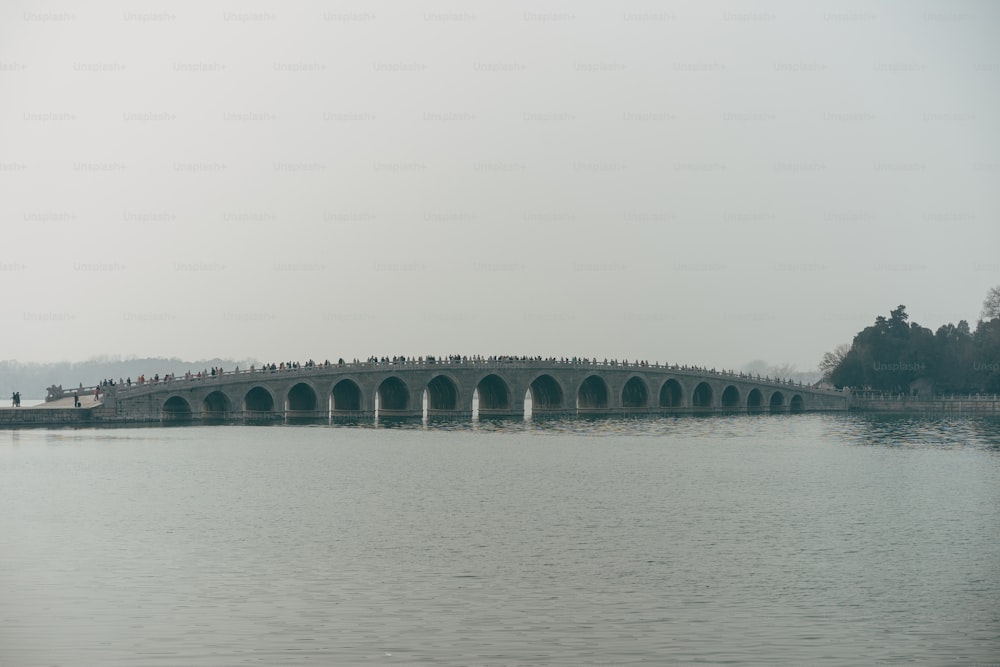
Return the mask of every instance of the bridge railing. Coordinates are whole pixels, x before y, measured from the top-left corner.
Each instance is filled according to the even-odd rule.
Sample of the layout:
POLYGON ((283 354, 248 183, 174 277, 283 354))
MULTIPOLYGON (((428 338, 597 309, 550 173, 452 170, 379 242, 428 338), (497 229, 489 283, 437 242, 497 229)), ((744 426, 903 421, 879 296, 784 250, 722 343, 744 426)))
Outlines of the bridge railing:
POLYGON ((889 402, 899 402, 958 401, 967 402, 972 401, 995 402, 1000 399, 1000 395, 983 393, 967 394, 948 394, 938 393, 930 395, 926 395, 892 392, 862 391, 851 391, 852 399, 860 401, 889 402))
MULTIPOLYGON (((369 371, 388 368, 443 367, 471 367, 488 370, 542 368, 557 366, 587 369, 625 369, 639 371, 657 370, 687 375, 708 376, 786 387, 793 387, 815 392, 843 395, 843 390, 819 388, 797 381, 728 370, 709 369, 692 365, 640 361, 564 359, 525 359, 501 357, 456 359, 444 358, 427 358, 304 364, 288 366, 244 368, 227 371, 187 373, 181 376, 169 375, 147 379, 142 382, 121 383, 101 387, 101 392, 119 396, 135 396, 161 390, 167 387, 185 387, 253 375, 262 376, 293 374, 300 375, 313 375, 336 371, 369 371)), ((97 387, 91 386, 78 391, 92 391, 97 387)))
POLYGON ((60 393, 53 395, 51 391, 47 389, 48 393, 44 402, 50 402, 71 397, 76 394, 81 401, 88 396, 92 398, 96 389, 100 389, 100 396, 105 394, 113 388, 109 385, 93 385, 83 386, 82 384, 74 388, 62 389, 60 393))

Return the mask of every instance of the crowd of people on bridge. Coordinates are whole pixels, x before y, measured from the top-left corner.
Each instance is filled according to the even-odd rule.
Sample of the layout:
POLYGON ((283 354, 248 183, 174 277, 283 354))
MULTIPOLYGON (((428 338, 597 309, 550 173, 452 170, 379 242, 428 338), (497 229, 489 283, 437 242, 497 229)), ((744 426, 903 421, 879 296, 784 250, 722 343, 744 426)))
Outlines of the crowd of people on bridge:
MULTIPOLYGON (((387 366, 438 364, 442 365, 551 364, 613 367, 652 368, 727 376, 741 379, 791 385, 797 384, 793 380, 765 377, 756 374, 681 364, 674 364, 625 359, 621 360, 604 358, 571 357, 508 355, 463 355, 453 354, 441 356, 432 355, 422 356, 370 356, 364 363, 355 358, 350 363, 340 357, 335 363, 327 359, 321 363, 310 359, 304 362, 287 361, 266 363, 260 366, 252 363, 248 369, 241 371, 238 365, 233 371, 226 371, 220 366, 193 373, 189 371, 182 376, 188 381, 220 378, 224 375, 244 373, 278 373, 303 370, 328 369, 332 367, 387 366)), ((97 385, 103 390, 114 391, 115 387, 122 386, 130 389, 133 385, 157 384, 176 380, 176 375, 155 373, 151 378, 142 373, 133 383, 132 377, 116 382, 107 378, 97 385)))

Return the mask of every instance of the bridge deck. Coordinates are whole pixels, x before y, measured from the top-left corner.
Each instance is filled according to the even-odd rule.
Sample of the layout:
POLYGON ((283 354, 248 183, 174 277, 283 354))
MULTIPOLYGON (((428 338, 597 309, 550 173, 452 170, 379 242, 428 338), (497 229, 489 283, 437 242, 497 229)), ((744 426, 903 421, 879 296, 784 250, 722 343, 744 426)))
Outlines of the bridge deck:
POLYGON ((676 365, 612 362, 495 359, 430 361, 416 360, 349 363, 278 369, 247 369, 206 376, 195 375, 107 388, 105 398, 110 410, 123 421, 272 419, 333 418, 369 419, 376 416, 401 418, 438 417, 464 419, 475 415, 495 417, 524 417, 527 403, 532 415, 628 415, 728 412, 797 412, 847 409, 846 394, 793 382, 733 372, 676 365))
MULTIPOLYGON (((756 376, 750 374, 680 365, 598 362, 593 363, 548 361, 409 361, 405 362, 361 362, 270 370, 259 368, 225 372, 219 375, 173 377, 156 381, 149 380, 141 384, 133 382, 130 386, 116 385, 107 391, 137 395, 141 393, 162 391, 165 386, 177 388, 179 383, 201 384, 211 382, 219 383, 242 380, 253 377, 282 377, 328 375, 359 373, 411 372, 415 370, 486 370, 503 371, 544 370, 569 371, 629 371, 651 373, 666 373, 683 376, 720 379, 725 378, 770 386, 793 387, 807 392, 840 395, 844 393, 837 390, 819 388, 789 380, 756 376)), ((94 387, 85 387, 91 394, 94 387)))

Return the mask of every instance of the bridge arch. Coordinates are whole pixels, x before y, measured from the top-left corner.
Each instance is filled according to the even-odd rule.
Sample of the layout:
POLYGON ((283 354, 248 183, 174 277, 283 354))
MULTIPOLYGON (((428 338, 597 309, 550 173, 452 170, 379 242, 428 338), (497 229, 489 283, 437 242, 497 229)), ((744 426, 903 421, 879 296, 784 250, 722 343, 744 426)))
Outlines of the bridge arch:
POLYGON ((511 406, 510 391, 508 384, 503 378, 496 374, 491 373, 480 379, 476 385, 476 391, 478 394, 479 410, 509 410, 511 406))
POLYGON ((649 391, 646 383, 640 376, 632 376, 623 387, 621 395, 621 406, 624 408, 644 408, 648 406, 649 400, 649 391))
POLYGON ((232 412, 232 401, 227 394, 220 390, 214 390, 206 395, 202 402, 202 410, 203 418, 214 419, 224 418, 228 413, 232 412))
POLYGON ((692 393, 692 408, 710 408, 713 404, 713 392, 712 388, 708 383, 703 381, 698 384, 692 393))
POLYGON ((292 386, 288 391, 286 398, 286 409, 289 411, 306 411, 313 412, 319 409, 319 404, 317 392, 313 386, 305 381, 301 381, 292 386))
POLYGON ((274 397, 270 389, 262 385, 256 385, 247 391, 243 399, 243 407, 245 412, 273 412, 275 404, 274 397))
POLYGON ((543 373, 535 377, 529 384, 529 389, 531 393, 532 407, 533 412, 548 410, 558 410, 564 408, 564 394, 561 384, 551 375, 543 373))
POLYGON ((789 408, 790 412, 795 414, 804 412, 805 407, 804 405, 804 401, 801 395, 797 394, 792 396, 789 404, 789 408))
POLYGON ((393 375, 386 378, 378 385, 377 392, 379 403, 378 407, 380 411, 403 411, 409 409, 410 405, 410 394, 409 389, 405 382, 397 376, 393 375))
POLYGON ((345 411, 356 412, 362 410, 362 392, 359 384, 354 380, 350 378, 345 378, 338 381, 331 390, 334 411, 345 411))
POLYGON ((747 394, 747 407, 749 411, 759 411, 763 409, 763 394, 759 388, 754 388, 747 394))
POLYGON ((427 396, 427 407, 429 411, 440 410, 452 411, 458 409, 458 388, 455 380, 445 374, 438 374, 429 381, 425 389, 427 396))
POLYGON ((721 406, 724 408, 734 409, 740 407, 740 393, 737 387, 733 385, 728 385, 724 390, 721 397, 721 406))
POLYGON ((771 395, 769 401, 769 410, 772 412, 780 412, 784 410, 785 404, 785 398, 781 391, 774 391, 771 395))
POLYGON ((659 407, 664 408, 681 408, 684 395, 683 389, 679 381, 671 377, 662 384, 659 394, 659 407))
POLYGON ((595 374, 587 377, 581 384, 577 392, 577 404, 579 409, 603 409, 609 407, 609 394, 607 382, 603 378, 595 374))
POLYGON ((165 400, 161 407, 161 417, 165 420, 188 420, 192 418, 192 409, 190 404, 187 399, 179 395, 174 394, 165 400))

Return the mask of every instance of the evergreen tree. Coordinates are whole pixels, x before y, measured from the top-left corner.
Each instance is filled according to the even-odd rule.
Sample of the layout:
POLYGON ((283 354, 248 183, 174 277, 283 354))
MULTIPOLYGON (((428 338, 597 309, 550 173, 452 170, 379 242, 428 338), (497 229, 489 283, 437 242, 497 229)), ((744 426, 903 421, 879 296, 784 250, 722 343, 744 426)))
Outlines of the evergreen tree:
POLYGON ((981 319, 973 333, 967 321, 943 325, 934 333, 910 320, 903 304, 890 312, 889 317, 878 316, 873 325, 865 328, 855 336, 849 349, 826 354, 821 365, 827 377, 835 386, 907 393, 918 380, 932 383, 936 392, 957 393, 1000 393, 1000 308, 997 301, 1000 291, 999 287, 991 289, 983 306, 983 313, 992 317, 981 319))

